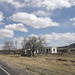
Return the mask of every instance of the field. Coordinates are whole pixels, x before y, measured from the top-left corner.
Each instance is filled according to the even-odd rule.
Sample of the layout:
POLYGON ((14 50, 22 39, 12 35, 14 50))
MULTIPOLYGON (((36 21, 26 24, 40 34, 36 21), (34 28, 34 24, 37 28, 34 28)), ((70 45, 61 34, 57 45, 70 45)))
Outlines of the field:
POLYGON ((36 55, 35 57, 22 57, 19 55, 0 55, 0 59, 6 62, 7 62, 10 67, 15 67, 19 68, 24 69, 29 72, 31 72, 35 75, 75 75, 75 55, 63 54, 65 55, 56 55, 52 54, 54 55, 49 54, 47 55, 38 55, 40 56, 36 55))

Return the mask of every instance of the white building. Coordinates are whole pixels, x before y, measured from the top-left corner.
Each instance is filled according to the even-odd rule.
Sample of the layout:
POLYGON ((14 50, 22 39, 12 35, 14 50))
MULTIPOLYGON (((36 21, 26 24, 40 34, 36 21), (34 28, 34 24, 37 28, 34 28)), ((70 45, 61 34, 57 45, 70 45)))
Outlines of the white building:
POLYGON ((45 53, 49 53, 47 54, 51 53, 54 54, 52 53, 57 53, 57 47, 45 47, 44 50, 45 48, 45 53))

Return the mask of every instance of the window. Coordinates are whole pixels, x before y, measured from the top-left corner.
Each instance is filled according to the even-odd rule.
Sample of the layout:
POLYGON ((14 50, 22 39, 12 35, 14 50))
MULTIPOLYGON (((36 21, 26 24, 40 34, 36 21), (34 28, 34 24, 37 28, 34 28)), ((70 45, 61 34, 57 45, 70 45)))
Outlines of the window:
POLYGON ((46 49, 46 53, 48 53, 48 49, 46 49))
POLYGON ((52 50, 55 51, 55 49, 52 50))
POLYGON ((48 50, 51 51, 51 49, 48 50))

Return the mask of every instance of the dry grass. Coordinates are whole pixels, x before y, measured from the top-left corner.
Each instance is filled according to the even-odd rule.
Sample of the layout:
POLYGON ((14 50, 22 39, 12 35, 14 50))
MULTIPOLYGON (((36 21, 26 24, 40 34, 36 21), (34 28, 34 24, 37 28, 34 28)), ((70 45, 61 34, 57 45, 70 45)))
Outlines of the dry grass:
POLYGON ((3 60, 7 62, 9 66, 14 67, 23 68, 28 70, 32 72, 37 75, 75 75, 75 61, 74 63, 75 59, 75 55, 42 55, 34 57, 22 57, 19 55, 0 55, 0 59, 3 60))

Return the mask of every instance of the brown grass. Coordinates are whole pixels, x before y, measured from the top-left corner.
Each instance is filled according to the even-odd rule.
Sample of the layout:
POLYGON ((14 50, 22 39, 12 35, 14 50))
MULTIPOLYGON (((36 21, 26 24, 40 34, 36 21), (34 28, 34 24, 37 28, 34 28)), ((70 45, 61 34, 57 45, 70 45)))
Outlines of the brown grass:
POLYGON ((37 75, 75 75, 75 61, 74 63, 75 59, 75 55, 42 55, 34 57, 22 57, 19 55, 0 55, 0 59, 7 62, 9 66, 14 67, 23 68, 28 70, 32 72, 37 75))

